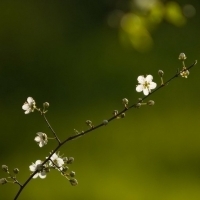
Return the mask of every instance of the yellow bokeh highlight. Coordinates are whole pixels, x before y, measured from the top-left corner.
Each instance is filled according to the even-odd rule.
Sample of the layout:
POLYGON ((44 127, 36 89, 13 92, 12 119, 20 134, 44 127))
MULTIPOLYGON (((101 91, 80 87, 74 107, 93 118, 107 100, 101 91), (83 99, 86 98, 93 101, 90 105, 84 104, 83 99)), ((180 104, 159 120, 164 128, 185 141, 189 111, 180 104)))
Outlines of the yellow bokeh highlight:
POLYGON ((177 26, 181 26, 185 25, 186 21, 186 18, 183 16, 182 11, 179 5, 175 2, 171 1, 172 2, 168 2, 165 7, 165 16, 166 20, 173 24, 173 25, 177 26))
POLYGON ((121 21, 121 26, 124 32, 124 34, 127 34, 127 36, 130 41, 130 43, 137 51, 142 52, 146 51, 150 49, 153 43, 153 41, 149 32, 146 28, 145 21, 145 19, 141 17, 131 13, 124 15, 121 21))

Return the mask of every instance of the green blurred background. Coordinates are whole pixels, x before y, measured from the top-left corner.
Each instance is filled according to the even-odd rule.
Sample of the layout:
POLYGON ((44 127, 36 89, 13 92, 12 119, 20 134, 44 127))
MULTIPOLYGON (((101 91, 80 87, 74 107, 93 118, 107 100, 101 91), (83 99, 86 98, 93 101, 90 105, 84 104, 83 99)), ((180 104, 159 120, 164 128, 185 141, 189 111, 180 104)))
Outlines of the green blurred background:
MULTIPOLYGON (((162 1, 155 1, 158 7, 135 7, 136 1, 116 0, 75 0, 69 1, 65 0, 18 1, 0 0, 0 96, 1 126, 0 137, 0 163, 8 165, 11 170, 15 167, 20 168, 19 180, 23 183, 29 175, 29 165, 39 159, 43 160, 56 145, 56 141, 50 141, 46 147, 39 148, 33 140, 37 132, 42 131, 51 136, 51 133, 40 114, 36 112, 26 116, 21 108, 28 96, 34 97, 39 108, 45 100, 51 103, 47 117, 60 138, 64 139, 74 133, 74 128, 80 131, 88 129, 84 122, 90 118, 95 125, 112 116, 113 109, 123 110, 122 98, 128 98, 131 104, 144 95, 135 91, 138 75, 152 74, 156 83, 160 82, 157 72, 160 68, 165 72, 164 81, 169 78, 182 66, 178 58, 179 53, 183 52, 187 55, 186 66, 192 64, 200 56, 200 18, 199 13, 200 3, 196 0, 182 0, 174 2, 162 1), (156 16, 150 16, 155 10, 156 16), (185 7, 188 3, 193 6, 185 7)), ((145 107, 128 111, 125 119, 116 120, 106 126, 99 129, 62 147, 60 151, 66 156, 73 156, 76 160, 69 168, 76 172, 76 177, 79 183, 77 187, 72 187, 65 178, 55 171, 51 171, 45 180, 36 179, 30 182, 22 193, 19 199, 24 200, 46 199, 99 200, 121 199, 126 200, 200 200, 200 164, 199 103, 199 64, 192 70, 188 79, 178 78, 151 97, 157 103, 152 107, 145 107)), ((12 200, 19 189, 17 185, 7 184, 0 187, 0 200, 12 200)), ((7 177, 2 170, 0 177, 7 177)))

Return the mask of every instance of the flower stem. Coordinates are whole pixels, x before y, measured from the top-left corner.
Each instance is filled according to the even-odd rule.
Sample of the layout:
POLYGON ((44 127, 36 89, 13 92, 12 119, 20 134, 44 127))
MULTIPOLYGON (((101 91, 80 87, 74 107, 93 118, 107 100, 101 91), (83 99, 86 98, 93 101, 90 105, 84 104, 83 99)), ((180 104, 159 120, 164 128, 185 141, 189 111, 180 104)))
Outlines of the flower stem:
POLYGON ((43 115, 44 119, 46 122, 48 126, 52 132, 55 138, 58 142, 60 145, 61 142, 57 135, 51 126, 47 119, 45 115, 45 113, 41 114, 43 115))

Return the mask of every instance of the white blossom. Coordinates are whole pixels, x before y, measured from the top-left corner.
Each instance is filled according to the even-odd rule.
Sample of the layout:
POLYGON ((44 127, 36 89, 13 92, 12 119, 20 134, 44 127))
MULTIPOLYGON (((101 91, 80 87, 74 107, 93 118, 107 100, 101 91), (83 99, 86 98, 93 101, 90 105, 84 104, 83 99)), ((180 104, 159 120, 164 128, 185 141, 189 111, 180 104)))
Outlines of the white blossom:
POLYGON ((183 78, 187 78, 189 74, 189 71, 188 70, 184 70, 180 72, 180 74, 183 78))
POLYGON ((27 103, 26 101, 22 107, 23 110, 25 110, 25 114, 29 114, 30 113, 35 111, 33 110, 37 107, 35 107, 36 103, 34 99, 32 97, 28 97, 27 99, 27 103))
POLYGON ((47 144, 48 140, 47 135, 45 133, 39 132, 35 134, 39 135, 37 136, 36 136, 34 140, 38 143, 39 147, 42 147, 47 144))
POLYGON ((34 171, 38 170, 38 174, 37 172, 33 177, 33 178, 37 178, 38 176, 42 179, 46 178, 46 171, 43 170, 43 166, 41 164, 44 162, 40 160, 38 160, 34 163, 31 163, 33 164, 29 166, 29 168, 31 172, 36 172, 34 171))
POLYGON ((54 153, 50 158, 50 162, 49 165, 54 167, 60 170, 63 170, 64 161, 63 160, 58 154, 54 153))
POLYGON ((153 76, 152 75, 148 75, 145 77, 141 75, 142 76, 140 76, 137 78, 139 85, 136 86, 136 91, 138 92, 142 92, 143 90, 144 95, 148 95, 151 91, 151 89, 155 89, 157 85, 156 83, 151 80, 153 80, 153 76))

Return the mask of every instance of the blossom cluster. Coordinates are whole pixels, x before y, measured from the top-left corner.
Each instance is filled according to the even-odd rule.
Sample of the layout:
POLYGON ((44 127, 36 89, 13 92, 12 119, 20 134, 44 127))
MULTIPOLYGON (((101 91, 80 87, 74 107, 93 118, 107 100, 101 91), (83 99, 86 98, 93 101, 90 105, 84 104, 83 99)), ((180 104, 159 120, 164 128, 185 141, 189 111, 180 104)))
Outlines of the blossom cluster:
MULTIPOLYGON (((52 152, 49 157, 45 157, 47 158, 43 161, 38 159, 29 166, 29 170, 34 174, 33 177, 34 179, 38 177, 42 179, 46 178, 47 174, 48 173, 49 173, 51 169, 55 169, 59 171, 65 177, 70 181, 71 185, 75 186, 76 184, 77 186, 78 182, 75 178, 74 179, 75 173, 74 171, 68 172, 68 168, 69 169, 67 165, 73 163, 74 159, 73 157, 63 157, 59 155, 59 152, 52 152)), ((49 107, 49 103, 47 102, 46 101, 43 105, 43 110, 40 110, 42 109, 36 107, 36 103, 34 99, 32 97, 28 97, 26 102, 23 104, 22 109, 25 110, 25 114, 27 114, 31 113, 35 110, 39 111, 43 116, 47 111, 46 109, 49 107)), ((54 134, 55 138, 49 138, 46 133, 40 132, 39 132, 35 134, 37 135, 34 139, 34 141, 40 146, 38 147, 42 147, 48 143, 48 139, 57 139, 60 144, 58 137, 54 134)))
POLYGON ((68 168, 67 164, 72 164, 74 160, 74 158, 72 157, 63 157, 59 155, 59 151, 58 153, 54 153, 48 158, 47 156, 47 161, 45 164, 44 161, 38 160, 34 163, 32 163, 29 167, 30 171, 35 174, 34 175, 33 177, 34 179, 38 177, 39 177, 42 179, 46 178, 47 174, 48 173, 49 173, 51 169, 56 169, 61 172, 61 174, 67 178, 73 186, 78 184, 78 182, 75 178, 74 180, 75 173, 74 171, 68 172, 68 168))

